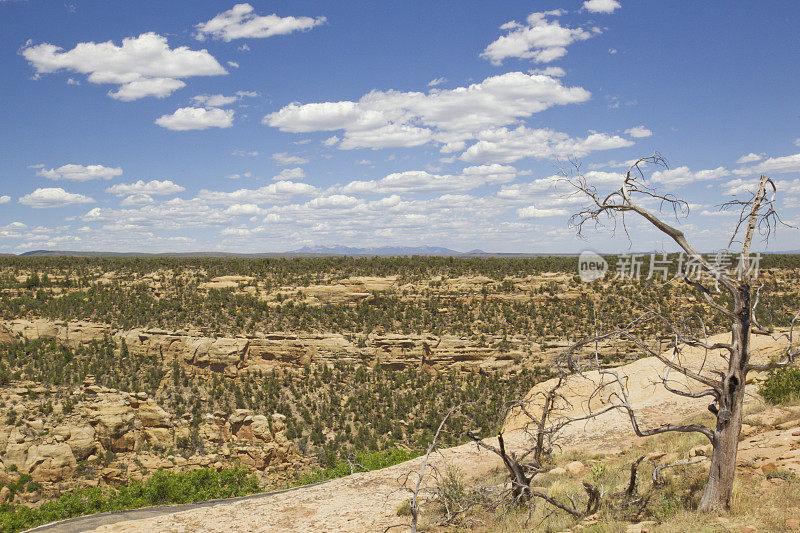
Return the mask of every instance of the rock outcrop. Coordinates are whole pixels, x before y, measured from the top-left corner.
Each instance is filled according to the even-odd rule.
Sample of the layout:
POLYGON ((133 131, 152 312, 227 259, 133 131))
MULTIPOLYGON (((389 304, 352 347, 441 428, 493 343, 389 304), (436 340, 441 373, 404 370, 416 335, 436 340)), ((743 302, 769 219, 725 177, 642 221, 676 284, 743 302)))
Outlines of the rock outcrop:
POLYGON ((95 341, 100 341, 106 336, 110 336, 113 330, 110 326, 98 323, 79 321, 74 322, 54 321, 43 319, 28 320, 20 319, 7 322, 0 329, 4 329, 15 337, 21 337, 29 340, 38 339, 52 339, 73 348, 95 341))
POLYGON ((119 345, 124 341, 130 353, 148 357, 159 357, 167 361, 176 359, 197 369, 217 372, 232 376, 239 372, 258 369, 267 370, 280 366, 300 366, 310 363, 330 363, 339 362, 371 364, 378 362, 389 368, 398 369, 425 364, 435 369, 457 368, 467 370, 507 369, 524 356, 520 351, 501 352, 471 339, 447 335, 439 339, 424 335, 373 335, 360 339, 335 333, 323 333, 259 332, 251 335, 234 337, 213 337, 194 329, 168 330, 153 328, 139 328, 125 331, 117 330, 107 325, 88 322, 66 322, 18 319, 6 323, 5 328, 13 335, 31 340, 40 338, 52 339, 74 348, 80 345, 111 338, 119 345))
POLYGON ((193 428, 191 415, 176 417, 143 392, 130 393, 98 386, 90 376, 78 390, 50 389, 28 382, 16 382, 0 389, 0 398, 15 418, 0 421, 0 480, 27 473, 46 490, 57 492, 69 486, 93 486, 97 484, 118 484, 137 479, 156 469, 192 469, 206 467, 220 468, 240 464, 248 466, 262 479, 274 483, 288 480, 293 473, 311 463, 286 436, 286 425, 282 414, 265 415, 241 409, 229 414, 219 412, 205 415, 197 427, 193 428), (43 416, 41 406, 56 401, 52 413, 43 416), (72 408, 65 413, 62 401, 66 395, 72 408))

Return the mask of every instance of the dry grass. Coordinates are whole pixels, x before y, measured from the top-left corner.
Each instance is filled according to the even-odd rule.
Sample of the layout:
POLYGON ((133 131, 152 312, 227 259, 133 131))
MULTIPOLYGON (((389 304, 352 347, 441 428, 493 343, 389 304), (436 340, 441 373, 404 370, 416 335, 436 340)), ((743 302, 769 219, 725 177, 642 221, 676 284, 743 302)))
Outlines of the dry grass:
MULTIPOLYGON (((800 479, 790 476, 785 479, 766 476, 759 470, 743 465, 737 478, 731 511, 724 515, 700 515, 694 512, 707 476, 707 462, 663 470, 665 486, 653 487, 652 474, 659 461, 677 461, 688 459, 691 448, 709 443, 705 437, 695 434, 670 433, 646 439, 635 439, 631 446, 611 454, 573 450, 553 458, 554 464, 563 465, 571 461, 582 461, 587 469, 581 476, 539 474, 531 484, 562 501, 573 500, 578 509, 585 505, 586 496, 580 482, 587 481, 595 485, 604 493, 604 504, 598 514, 580 522, 563 512, 552 513, 549 506, 540 501, 529 505, 517 507, 500 504, 493 506, 475 506, 454 524, 443 525, 432 507, 423 516, 422 531, 474 531, 486 533, 513 533, 527 531, 580 531, 586 533, 626 532, 630 526, 644 521, 650 532, 669 533, 737 531, 746 526, 753 526, 759 532, 787 531, 787 519, 800 519, 800 479), (619 504, 624 498, 613 496, 625 490, 629 480, 631 463, 641 456, 653 453, 667 452, 670 456, 640 463, 638 475, 638 491, 646 506, 640 501, 627 506, 619 504)), ((482 480, 485 486, 499 490, 508 481, 504 471, 498 470, 491 478, 482 480)), ((765 404, 753 402, 748 405, 747 414, 752 415, 764 410, 765 404)), ((706 415, 694 417, 693 422, 709 422, 706 415)))

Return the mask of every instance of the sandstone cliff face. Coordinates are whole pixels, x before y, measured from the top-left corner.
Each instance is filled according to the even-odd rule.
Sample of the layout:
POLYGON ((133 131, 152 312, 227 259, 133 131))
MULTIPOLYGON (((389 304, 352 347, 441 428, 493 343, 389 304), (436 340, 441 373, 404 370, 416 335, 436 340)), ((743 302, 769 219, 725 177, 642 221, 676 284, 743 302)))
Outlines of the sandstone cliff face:
POLYGON ((284 332, 264 333, 235 337, 210 337, 197 330, 188 329, 171 331, 153 328, 122 331, 116 330, 107 325, 88 322, 55 322, 42 319, 28 320, 9 321, 4 326, 14 337, 54 339, 73 348, 108 337, 120 344, 124 340, 130 352, 139 355, 161 358, 166 361, 178 360, 189 366, 233 376, 239 372, 259 369, 268 370, 277 366, 300 366, 310 363, 332 363, 337 362, 373 364, 378 361, 385 366, 395 369, 421 365, 424 357, 426 364, 434 368, 487 369, 505 369, 524 356, 522 352, 516 351, 502 353, 492 348, 476 344, 473 340, 449 335, 440 340, 424 335, 372 335, 359 345, 358 341, 335 333, 290 333, 284 332), (439 344, 427 354, 425 345, 431 346, 439 344))
POLYGON ((75 322, 52 321, 44 319, 34 320, 12 320, 0 326, 0 331, 4 330, 13 337, 21 337, 29 340, 38 339, 54 339, 72 348, 76 348, 84 344, 102 340, 104 336, 111 335, 112 331, 110 327, 103 324, 79 321, 75 322))
POLYGON ((94 438, 103 449, 118 452, 137 451, 148 445, 157 448, 171 448, 174 444, 174 424, 169 414, 143 393, 133 394, 116 391, 95 385, 89 385, 83 388, 84 404, 90 426, 94 431, 94 438))
POLYGON ((191 415, 175 417, 144 393, 129 393, 98 386, 90 377, 79 390, 69 391, 42 387, 33 382, 18 382, 0 389, 0 398, 9 413, 15 413, 14 420, 0 420, 0 482, 12 480, 21 473, 28 474, 48 491, 55 492, 73 486, 93 486, 98 484, 117 484, 133 479, 141 479, 150 471, 161 468, 182 470, 209 467, 221 468, 239 463, 249 466, 261 479, 273 482, 285 481, 291 473, 308 465, 309 461, 285 435, 284 415, 274 414, 269 417, 240 409, 229 415, 222 413, 206 414, 195 433, 197 439, 190 451, 180 455, 171 451, 181 448, 181 440, 186 443, 192 434, 191 415), (41 414, 42 402, 54 402, 53 413, 41 414), (74 406, 65 413, 63 399, 69 397, 74 406))

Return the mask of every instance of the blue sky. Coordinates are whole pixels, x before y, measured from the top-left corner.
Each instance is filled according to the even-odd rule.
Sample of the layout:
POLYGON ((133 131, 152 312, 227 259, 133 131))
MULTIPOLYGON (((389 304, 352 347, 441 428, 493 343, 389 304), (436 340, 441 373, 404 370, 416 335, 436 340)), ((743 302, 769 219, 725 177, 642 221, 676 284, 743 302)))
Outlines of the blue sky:
MULTIPOLYGON (((800 225, 800 113, 797 96, 800 62, 797 26, 800 4, 790 1, 708 1, 704 2, 600 0, 505 2, 313 2, 99 1, 0 0, 0 234, 0 253, 18 253, 33 249, 129 251, 286 251, 306 245, 393 246, 429 245, 503 252, 576 252, 589 248, 608 253, 629 249, 628 240, 601 230, 580 241, 566 221, 581 205, 554 177, 571 160, 579 161, 588 179, 606 191, 616 187, 630 160, 659 151, 671 165, 647 176, 651 183, 690 202, 691 214, 678 222, 701 250, 715 251, 725 247, 735 219, 717 208, 734 193, 743 198, 762 171, 778 183, 778 204, 785 220, 800 225)), ((634 222, 630 230, 637 250, 674 250, 661 236, 634 222)), ((773 250, 800 249, 800 231, 782 228, 768 247, 773 250)))

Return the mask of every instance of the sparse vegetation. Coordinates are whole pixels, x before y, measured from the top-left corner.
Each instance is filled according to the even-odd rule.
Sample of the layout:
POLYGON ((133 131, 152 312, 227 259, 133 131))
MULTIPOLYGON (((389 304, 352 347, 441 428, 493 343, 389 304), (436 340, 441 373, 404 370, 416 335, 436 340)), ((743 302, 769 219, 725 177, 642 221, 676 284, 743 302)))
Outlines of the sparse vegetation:
POLYGON ((156 472, 144 482, 134 481, 125 486, 117 488, 96 488, 73 491, 35 508, 23 505, 0 504, 0 531, 11 533, 24 530, 42 524, 77 516, 108 511, 115 511, 167 504, 177 504, 248 495, 257 492, 259 488, 257 479, 246 468, 233 468, 224 470, 204 469, 183 473, 156 472))
MULTIPOLYGON (((448 420, 439 437, 443 447, 463 443, 467 431, 491 436, 501 427, 507 408, 539 382, 552 376, 552 359, 578 338, 593 334, 598 326, 614 327, 626 310, 646 301, 677 312, 673 319, 688 311, 703 319, 708 335, 724 330, 727 321, 713 315, 703 300, 687 297, 680 280, 664 283, 611 278, 585 286, 576 276, 576 258, 421 258, 185 259, 23 258, 0 258, 0 319, 87 320, 110 326, 108 332, 137 328, 192 329, 211 339, 225 336, 251 339, 255 333, 338 334, 350 344, 340 360, 335 352, 319 360, 285 360, 270 367, 227 372, 220 368, 201 367, 182 357, 160 357, 128 346, 123 335, 78 343, 6 338, 0 346, 0 385, 16 390, 24 383, 26 408, 44 421, 43 434, 83 407, 75 390, 91 377, 100 386, 130 393, 144 393, 168 411, 170 418, 188 420, 189 429, 161 448, 146 443, 141 450, 160 458, 211 453, 199 430, 214 412, 227 418, 238 410, 267 415, 272 433, 275 413, 288 440, 314 462, 280 483, 306 484, 396 464, 423 453, 438 425, 442 413, 456 405, 464 406, 448 420), (376 340, 396 336, 398 349, 412 354, 400 364, 386 359, 376 340), (448 335, 450 352, 463 351, 468 364, 435 360, 442 338, 448 335), (479 357, 492 357, 493 365, 483 365, 479 357)), ((788 325, 782 317, 797 304, 800 257, 775 255, 762 258, 763 285, 760 293, 763 322, 778 328, 788 325)), ((16 473, 4 517, 28 517, 21 503, 37 494, 45 513, 51 503, 84 501, 81 512, 96 512, 91 499, 102 497, 104 509, 137 483, 129 480, 101 482, 101 488, 67 493, 55 500, 52 488, 16 473)), ((477 527, 470 514, 486 508, 491 498, 467 485, 459 474, 442 470, 436 505, 453 527, 477 527)), ((695 504, 691 490, 674 479, 651 498, 646 516, 662 522, 673 520, 695 504)), ((761 389, 767 400, 782 403, 796 395, 797 377, 785 370, 774 372, 761 389)), ((109 449, 95 459, 78 461, 75 478, 95 479, 103 468, 117 468, 125 458, 109 449)), ((621 478, 622 464, 603 461, 589 464, 586 480, 606 491, 621 478)), ((598 357, 602 367, 618 365, 638 356, 636 346, 602 346, 598 357)), ((2 421, 23 431, 32 422, 22 409, 8 409, 2 421)), ((655 348, 669 328, 653 322, 639 332, 655 348)), ((555 483, 553 490, 560 497, 586 497, 581 486, 555 483)), ((623 524, 629 518, 607 515, 602 522, 623 524)), ((146 479, 153 473, 139 463, 136 469, 146 479)), ((548 524, 554 528, 569 522, 555 517, 548 524)), ((517 516, 506 508, 504 516, 517 516)))
POLYGON ((330 464, 303 475, 298 480, 297 485, 301 486, 343 477, 354 473, 375 470, 398 464, 417 457, 419 453, 397 448, 373 452, 360 452, 343 459, 336 459, 330 464))
POLYGON ((766 380, 762 385, 759 392, 763 398, 772 404, 797 402, 800 397, 800 368, 794 367, 783 368, 772 370, 766 380))

